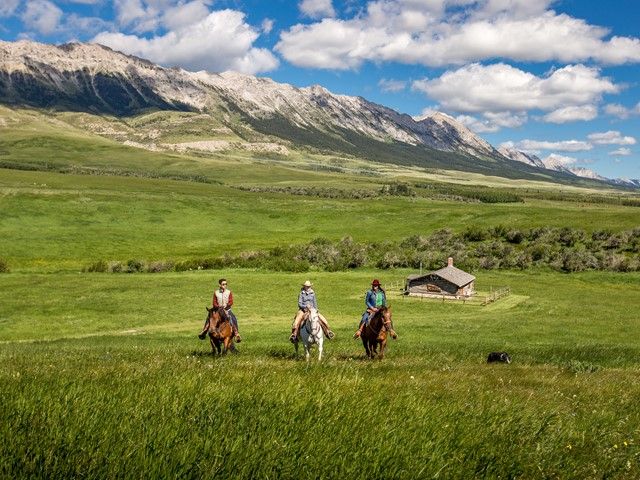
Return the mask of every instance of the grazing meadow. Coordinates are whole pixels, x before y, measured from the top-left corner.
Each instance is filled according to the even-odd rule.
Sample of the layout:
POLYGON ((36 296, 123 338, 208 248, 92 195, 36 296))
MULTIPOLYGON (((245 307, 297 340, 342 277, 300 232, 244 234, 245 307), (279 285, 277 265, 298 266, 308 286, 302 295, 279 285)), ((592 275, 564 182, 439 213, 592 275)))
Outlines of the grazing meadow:
MULTIPOLYGON (((480 176, 382 167, 373 175, 302 168, 303 158, 277 159, 236 155, 203 157, 145 152, 59 128, 52 122, 38 125, 40 143, 15 126, 0 143, 0 253, 0 478, 177 478, 640 478, 640 272, 588 271, 565 273, 537 264, 526 268, 472 269, 480 297, 507 285, 512 294, 491 304, 409 298, 400 294, 402 282, 416 269, 366 266, 329 271, 310 263, 305 272, 285 272, 268 268, 166 269, 160 273, 112 273, 87 271, 98 262, 180 262, 311 244, 317 239, 376 243, 380 248, 445 229, 459 235, 484 229, 570 228, 583 230, 588 238, 605 231, 611 237, 640 228, 637 194, 613 191, 486 178, 480 176), (326 359, 306 362, 287 340, 300 286, 305 279, 313 281, 321 309, 338 336, 325 344, 326 359), (390 342, 384 361, 366 360, 361 343, 351 338, 364 307, 364 293, 375 277, 386 287, 399 340, 390 342), (228 278, 243 339, 234 355, 212 357, 209 344, 196 338, 219 277, 228 278), (509 351, 512 364, 486 364, 488 353, 509 351), (486 187, 500 193, 487 204, 486 187), (363 199, 359 191, 383 192, 363 199)), ((636 242, 620 254, 637 263, 636 242)), ((358 161, 347 158, 346 164, 360 169, 358 161)))

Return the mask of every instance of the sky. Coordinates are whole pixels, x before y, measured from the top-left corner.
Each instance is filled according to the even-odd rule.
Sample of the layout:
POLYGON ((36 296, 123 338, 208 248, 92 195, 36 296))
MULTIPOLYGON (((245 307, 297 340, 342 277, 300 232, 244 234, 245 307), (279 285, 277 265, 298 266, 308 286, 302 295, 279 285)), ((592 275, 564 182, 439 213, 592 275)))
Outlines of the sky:
POLYGON ((498 148, 503 144, 569 167, 584 167, 611 178, 640 178, 640 0, 189 0, 0 0, 0 40, 11 41, 24 39, 56 44, 72 41, 97 42, 162 65, 215 72, 230 70, 267 77, 301 87, 319 84, 338 94, 357 95, 415 117, 439 110, 453 116, 498 148))

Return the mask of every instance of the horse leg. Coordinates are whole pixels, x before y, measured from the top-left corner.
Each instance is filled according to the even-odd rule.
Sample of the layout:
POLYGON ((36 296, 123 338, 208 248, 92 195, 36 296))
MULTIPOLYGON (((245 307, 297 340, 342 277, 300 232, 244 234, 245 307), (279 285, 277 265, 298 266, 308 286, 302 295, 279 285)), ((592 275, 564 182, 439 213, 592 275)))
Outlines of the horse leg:
POLYGON ((210 333, 209 337, 212 351, 212 355, 214 355, 215 357, 216 351, 216 347, 214 339, 212 335, 210 333))
POLYGON ((321 335, 319 339, 317 339, 319 354, 318 361, 322 360, 323 348, 323 339, 321 335))
POLYGON ((384 350, 386 346, 387 341, 385 339, 380 342, 380 352, 379 357, 381 361, 384 357, 384 350))
POLYGON ((231 337, 228 336, 224 338, 224 344, 223 355, 226 355, 230 349, 231 343, 231 337))
POLYGON ((363 339, 363 343, 367 357, 370 358, 372 357, 372 346, 368 339, 363 339))
POLYGON ((310 343, 307 341, 305 341, 304 344, 305 354, 305 358, 307 362, 310 360, 310 343))

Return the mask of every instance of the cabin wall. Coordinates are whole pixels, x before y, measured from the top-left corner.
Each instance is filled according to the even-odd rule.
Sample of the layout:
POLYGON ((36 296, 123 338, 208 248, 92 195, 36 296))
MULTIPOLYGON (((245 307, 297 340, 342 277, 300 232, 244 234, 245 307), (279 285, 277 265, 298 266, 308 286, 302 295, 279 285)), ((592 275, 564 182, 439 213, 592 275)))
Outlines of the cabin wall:
POLYGON ((474 282, 460 288, 444 279, 437 276, 429 276, 408 282, 407 287, 408 293, 413 294, 443 294, 463 296, 470 296, 475 292, 474 282))

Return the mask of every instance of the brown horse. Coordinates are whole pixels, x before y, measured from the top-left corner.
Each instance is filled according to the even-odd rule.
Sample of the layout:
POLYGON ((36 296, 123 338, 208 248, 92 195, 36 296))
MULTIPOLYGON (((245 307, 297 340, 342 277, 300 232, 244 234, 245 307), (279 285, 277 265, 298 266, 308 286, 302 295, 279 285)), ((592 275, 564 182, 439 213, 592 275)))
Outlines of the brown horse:
POLYGON ((224 309, 220 307, 215 307, 206 309, 208 313, 207 320, 209 322, 208 333, 209 336, 213 354, 226 354, 229 350, 233 350, 234 348, 233 330, 228 316, 224 309), (221 345, 223 348, 221 351, 221 345))
POLYGON ((378 353, 378 347, 380 347, 379 357, 381 360, 384 356, 384 352, 387 342, 387 332, 390 332, 393 339, 397 339, 397 335, 394 330, 391 315, 391 307, 381 307, 373 316, 365 327, 361 336, 364 348, 366 353, 369 358, 374 358, 378 353))

